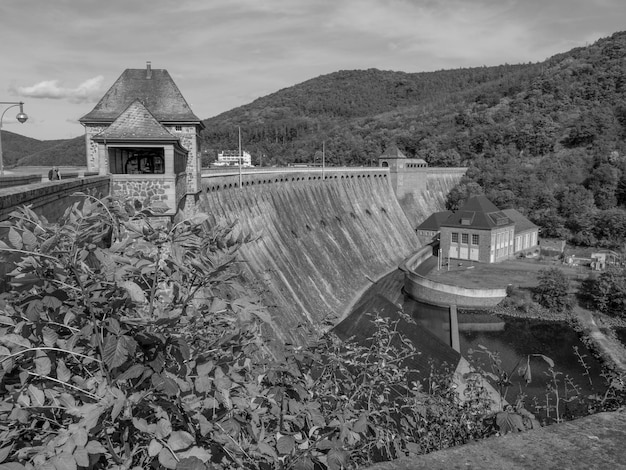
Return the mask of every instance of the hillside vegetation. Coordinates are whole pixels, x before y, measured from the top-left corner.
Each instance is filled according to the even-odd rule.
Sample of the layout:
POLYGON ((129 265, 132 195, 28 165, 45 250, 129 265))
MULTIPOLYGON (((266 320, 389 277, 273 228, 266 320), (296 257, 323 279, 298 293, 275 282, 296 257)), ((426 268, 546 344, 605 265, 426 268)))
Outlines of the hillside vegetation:
POLYGON ((3 157, 4 165, 8 168, 18 166, 50 166, 55 165, 86 166, 86 160, 85 137, 81 136, 71 139, 64 139, 43 141, 23 136, 12 132, 2 131, 2 137, 3 157))

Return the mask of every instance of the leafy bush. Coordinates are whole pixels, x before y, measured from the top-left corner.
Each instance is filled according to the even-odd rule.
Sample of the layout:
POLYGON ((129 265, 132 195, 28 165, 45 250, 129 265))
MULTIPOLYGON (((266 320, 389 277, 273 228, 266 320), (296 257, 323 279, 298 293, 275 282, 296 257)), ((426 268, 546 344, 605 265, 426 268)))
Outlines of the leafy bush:
POLYGON ((121 469, 350 468, 403 455, 414 455, 466 442, 492 432, 483 420, 491 404, 478 382, 468 387, 464 398, 457 396, 449 374, 431 371, 425 388, 416 381, 410 359, 417 353, 388 320, 376 319, 377 332, 371 345, 360 345, 325 335, 312 349, 282 347, 261 336, 259 325, 268 315, 236 278, 236 251, 248 239, 235 235, 231 227, 211 227, 202 216, 180 222, 155 224, 122 201, 85 196, 84 204, 73 206, 56 226, 25 208, 13 212, 8 228, 8 243, 0 242, 0 253, 20 256, 10 277, 12 289, 0 297, 0 463, 10 469, 121 469))
POLYGON ((541 269, 538 276, 539 284, 534 289, 534 300, 546 308, 561 312, 571 310, 572 306, 572 300, 569 295, 569 280, 563 271, 557 268, 548 268, 546 269, 541 269))

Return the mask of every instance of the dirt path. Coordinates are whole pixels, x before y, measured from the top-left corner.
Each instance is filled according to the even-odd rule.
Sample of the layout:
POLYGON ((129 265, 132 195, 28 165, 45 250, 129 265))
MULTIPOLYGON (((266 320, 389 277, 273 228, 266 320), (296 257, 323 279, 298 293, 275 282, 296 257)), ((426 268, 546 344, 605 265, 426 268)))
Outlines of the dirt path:
POLYGON ((618 372, 626 373, 626 347, 618 340, 603 333, 596 320, 592 312, 576 304, 573 310, 573 314, 575 315, 583 329, 584 333, 593 343, 598 351, 607 362, 613 365, 618 372))

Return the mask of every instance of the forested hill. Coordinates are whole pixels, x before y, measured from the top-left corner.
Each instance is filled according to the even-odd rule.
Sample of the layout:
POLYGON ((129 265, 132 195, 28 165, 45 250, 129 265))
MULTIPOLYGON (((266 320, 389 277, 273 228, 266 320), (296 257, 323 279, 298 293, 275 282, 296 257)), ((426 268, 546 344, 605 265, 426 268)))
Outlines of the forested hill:
POLYGON ((282 164, 292 162, 311 162, 325 140, 330 164, 364 164, 380 155, 389 141, 395 140, 411 153, 415 150, 404 145, 415 139, 415 131, 422 126, 424 118, 465 101, 474 99, 476 94, 496 92, 502 96, 513 96, 540 73, 541 66, 533 64, 436 71, 427 73, 406 73, 373 69, 365 70, 340 71, 313 79, 258 99, 248 105, 237 108, 205 121, 207 129, 203 134, 204 149, 213 156, 220 150, 238 145, 238 127, 242 130, 244 148, 258 158, 265 154, 267 164, 282 164))
POLYGON ((2 130, 3 163, 8 168, 16 166, 47 166, 58 165, 85 166, 86 162, 85 139, 83 135, 72 139, 46 140, 44 141, 27 137, 11 132, 2 130))
POLYGON ((626 32, 619 32, 590 45, 559 54, 537 64, 507 65, 411 74, 376 70, 343 71, 319 77, 273 94, 205 121, 204 146, 210 153, 237 146, 237 127, 241 126, 243 147, 252 153, 254 164, 263 156, 263 164, 319 161, 323 140, 329 164, 367 165, 393 142, 408 155, 423 158, 434 166, 469 166, 468 176, 461 187, 452 193, 449 201, 452 208, 469 193, 485 193, 501 208, 516 207, 542 227, 542 235, 565 237, 576 244, 623 246, 626 232, 626 32))

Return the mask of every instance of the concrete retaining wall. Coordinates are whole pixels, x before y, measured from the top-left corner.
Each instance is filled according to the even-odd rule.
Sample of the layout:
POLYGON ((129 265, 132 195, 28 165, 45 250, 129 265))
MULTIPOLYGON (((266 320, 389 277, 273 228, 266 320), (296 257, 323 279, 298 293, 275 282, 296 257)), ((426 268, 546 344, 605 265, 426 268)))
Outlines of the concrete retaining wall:
POLYGON ((402 262, 400 268, 404 273, 405 278, 404 289, 407 295, 418 301, 434 305, 443 306, 456 305, 462 308, 489 308, 495 306, 506 297, 506 289, 473 289, 440 283, 426 278, 415 272, 416 268, 433 255, 431 246, 426 246, 402 262))

